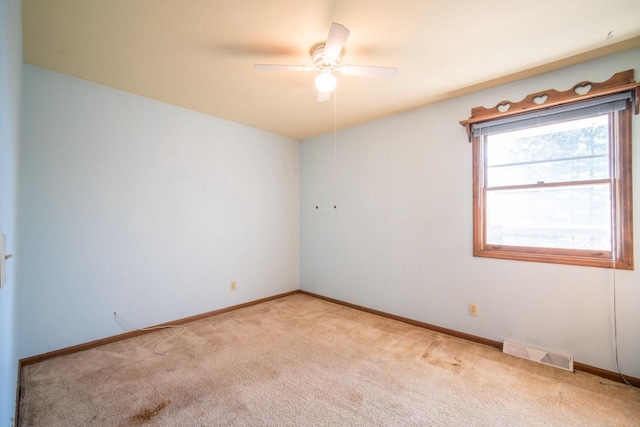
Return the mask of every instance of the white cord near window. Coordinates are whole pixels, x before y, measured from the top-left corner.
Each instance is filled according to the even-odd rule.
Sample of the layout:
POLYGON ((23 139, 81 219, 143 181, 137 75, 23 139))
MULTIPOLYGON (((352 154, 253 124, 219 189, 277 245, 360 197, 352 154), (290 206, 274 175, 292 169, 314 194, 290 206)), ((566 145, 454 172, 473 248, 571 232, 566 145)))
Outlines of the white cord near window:
MULTIPOLYGON (((611 241, 613 296, 613 321, 614 343, 614 347, 615 365, 618 373, 625 384, 630 387, 632 386, 625 377, 622 372, 619 365, 618 346, 617 308, 617 297, 616 272, 618 240, 617 214, 616 203, 615 205, 616 198, 614 192, 617 191, 615 179, 618 172, 617 157, 617 153, 614 152, 611 158, 615 160, 612 163, 610 200, 611 208, 611 241)), ((613 144, 612 150, 616 149, 615 144, 613 144)))

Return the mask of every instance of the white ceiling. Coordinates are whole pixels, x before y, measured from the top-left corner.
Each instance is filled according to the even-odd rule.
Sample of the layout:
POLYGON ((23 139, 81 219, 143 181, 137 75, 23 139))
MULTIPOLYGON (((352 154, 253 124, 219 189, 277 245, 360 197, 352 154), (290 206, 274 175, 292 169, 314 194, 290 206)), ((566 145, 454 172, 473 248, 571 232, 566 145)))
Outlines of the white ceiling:
POLYGON ((339 75, 336 106, 338 128, 356 124, 640 45, 640 1, 636 0, 334 0, 23 0, 24 62, 161 101, 297 139, 307 138, 333 129, 333 101, 317 104, 313 73, 264 71, 253 70, 253 63, 310 65, 309 48, 325 39, 332 21, 349 27, 351 34, 346 43, 343 64, 397 67, 401 70, 394 81, 339 75))

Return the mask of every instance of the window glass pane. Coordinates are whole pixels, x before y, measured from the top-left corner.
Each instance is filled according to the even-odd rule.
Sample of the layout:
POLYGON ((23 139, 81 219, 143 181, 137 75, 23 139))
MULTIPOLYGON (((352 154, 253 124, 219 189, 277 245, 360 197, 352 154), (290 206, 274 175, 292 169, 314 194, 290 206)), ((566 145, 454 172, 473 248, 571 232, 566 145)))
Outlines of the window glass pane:
POLYGON ((487 229, 486 236, 486 244, 501 245, 611 251, 610 222, 610 187, 607 183, 598 185, 508 190, 489 190, 486 194, 487 229))
POLYGON ((580 181, 609 178, 609 115, 603 115, 491 135, 486 137, 485 153, 487 161, 486 183, 487 187, 580 181))

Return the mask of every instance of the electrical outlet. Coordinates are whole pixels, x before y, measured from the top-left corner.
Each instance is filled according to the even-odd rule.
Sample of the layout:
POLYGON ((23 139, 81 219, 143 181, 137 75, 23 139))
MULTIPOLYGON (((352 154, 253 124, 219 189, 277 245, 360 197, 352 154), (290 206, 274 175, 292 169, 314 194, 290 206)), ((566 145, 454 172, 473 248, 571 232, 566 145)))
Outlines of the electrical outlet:
POLYGON ((478 305, 474 303, 469 303, 469 314, 472 316, 478 316, 478 305))
POLYGON ((236 291, 236 287, 237 287, 236 281, 231 281, 230 286, 230 290, 232 291, 236 291))

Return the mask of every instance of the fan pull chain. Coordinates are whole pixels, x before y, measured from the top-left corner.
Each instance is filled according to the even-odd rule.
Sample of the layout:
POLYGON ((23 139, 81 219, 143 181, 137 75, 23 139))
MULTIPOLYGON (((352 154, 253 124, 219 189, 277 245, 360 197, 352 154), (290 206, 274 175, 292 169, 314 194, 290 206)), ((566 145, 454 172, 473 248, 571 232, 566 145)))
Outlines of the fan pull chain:
MULTIPOLYGON (((318 157, 319 135, 319 117, 320 107, 319 102, 316 102, 317 109, 316 110, 316 131, 315 152, 314 167, 313 171, 315 176, 315 170, 317 169, 318 165, 318 157)), ((318 193, 317 190, 315 196, 316 200, 315 209, 319 209, 318 200, 318 193)))
POLYGON ((334 157, 333 180, 333 193, 334 209, 337 209, 336 198, 337 178, 336 180, 337 172, 337 87, 334 93, 334 152, 334 157))

